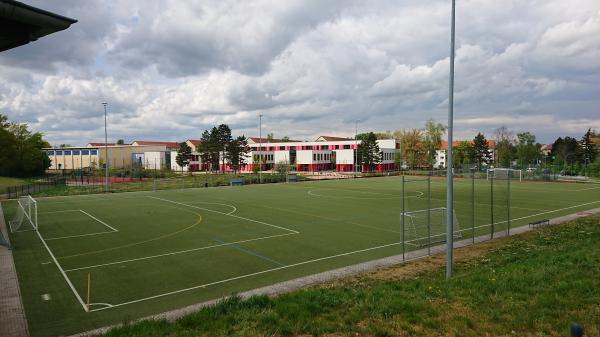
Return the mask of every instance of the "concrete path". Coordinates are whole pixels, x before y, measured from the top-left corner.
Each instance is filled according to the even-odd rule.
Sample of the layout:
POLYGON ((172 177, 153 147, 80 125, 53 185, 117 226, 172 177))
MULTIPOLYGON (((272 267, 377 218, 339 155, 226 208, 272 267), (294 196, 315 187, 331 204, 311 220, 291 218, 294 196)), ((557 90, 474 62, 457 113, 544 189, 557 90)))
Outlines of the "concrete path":
MULTIPOLYGON (((274 295, 286 293, 317 284, 370 271, 381 268, 389 267, 428 256, 428 250, 425 248, 408 252, 404 255, 397 255, 357 264, 303 277, 298 278, 243 292, 237 295, 243 298, 247 298, 257 295, 274 295)), ((143 318, 135 321, 152 320, 162 320, 173 321, 183 316, 196 312, 205 307, 215 304, 224 299, 221 298, 192 305, 182 308, 143 318)), ((600 208, 596 208, 588 211, 583 211, 568 215, 550 219, 550 225, 558 224, 574 220, 578 218, 600 213, 600 208)), ((459 248, 486 241, 490 241, 490 234, 477 236, 474 240, 471 238, 454 242, 454 247, 459 248)), ((104 333, 113 328, 120 325, 105 327, 71 336, 76 337, 90 336, 104 333)), ((511 236, 534 230, 527 225, 511 229, 510 236, 511 236)), ((446 244, 442 245, 431 247, 431 255, 442 254, 446 252, 446 244)), ((509 233, 503 232, 495 232, 494 239, 505 237, 509 233)))
MULTIPOLYGON (((25 313, 21 299, 18 281, 11 250, 3 246, 0 246, 0 336, 5 337, 28 337, 29 335, 25 313)), ((6 239, 9 240, 8 236, 7 227, 5 223, 1 203, 0 205, 0 230, 6 239)))

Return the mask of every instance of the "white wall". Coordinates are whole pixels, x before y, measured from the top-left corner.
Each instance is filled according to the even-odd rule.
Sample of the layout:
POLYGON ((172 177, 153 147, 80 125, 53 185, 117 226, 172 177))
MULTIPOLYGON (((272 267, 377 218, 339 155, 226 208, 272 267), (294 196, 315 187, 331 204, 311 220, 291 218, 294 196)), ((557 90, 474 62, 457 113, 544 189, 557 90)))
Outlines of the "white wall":
POLYGON ((277 164, 283 163, 288 164, 289 164, 290 155, 289 152, 291 151, 281 150, 277 150, 275 151, 274 152, 274 163, 277 164))
POLYGON ((354 150, 350 149, 346 149, 344 150, 335 150, 336 154, 336 164, 348 164, 352 165, 354 160, 354 150))
POLYGON ((144 168, 149 169, 157 169, 164 168, 165 164, 165 153, 161 151, 153 151, 149 152, 144 152, 144 157, 145 161, 144 164, 144 168))

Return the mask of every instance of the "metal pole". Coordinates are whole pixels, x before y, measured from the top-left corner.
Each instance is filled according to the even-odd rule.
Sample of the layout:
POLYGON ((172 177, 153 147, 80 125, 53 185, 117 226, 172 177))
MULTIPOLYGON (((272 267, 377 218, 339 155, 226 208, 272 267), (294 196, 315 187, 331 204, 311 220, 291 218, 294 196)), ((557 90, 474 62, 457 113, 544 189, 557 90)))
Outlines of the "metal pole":
POLYGON ((455 37, 455 0, 452 0, 451 15, 451 32, 450 55, 449 93, 448 120, 448 135, 447 174, 447 187, 446 214, 447 218, 446 231, 447 258, 446 267, 446 278, 452 278, 453 248, 453 184, 452 163, 453 125, 454 71, 455 37))
POLYGON ((495 227, 494 224, 494 187, 494 179, 493 174, 490 178, 490 207, 491 227, 491 237, 493 240, 495 227))
POLYGON ((262 116, 263 116, 260 112, 259 114, 259 183, 262 183, 262 116))
POLYGON ((401 236, 402 252, 403 260, 405 260, 405 229, 404 231, 405 225, 405 178, 406 177, 402 176, 402 195, 401 206, 402 210, 401 217, 401 236))
POLYGON ((359 161, 358 160, 358 151, 357 132, 357 128, 358 120, 355 120, 355 147, 354 170, 354 178, 356 178, 357 177, 359 161))
POLYGON ((472 215, 471 213, 472 231, 472 242, 474 245, 475 241, 475 170, 471 169, 472 174, 471 195, 471 207, 472 215))
POLYGON ((428 240, 428 255, 431 255, 431 172, 430 172, 427 179, 428 200, 427 201, 427 220, 428 240))
POLYGON ((109 160, 108 155, 107 134, 107 103, 103 101, 102 105, 104 106, 104 119, 105 147, 105 178, 105 192, 108 192, 109 186, 109 177, 108 179, 109 171, 109 160))
POLYGON ((511 205, 510 201, 511 193, 510 189, 511 181, 511 173, 509 170, 508 175, 507 190, 507 236, 510 235, 510 230, 511 222, 510 224, 511 216, 510 209, 511 205))

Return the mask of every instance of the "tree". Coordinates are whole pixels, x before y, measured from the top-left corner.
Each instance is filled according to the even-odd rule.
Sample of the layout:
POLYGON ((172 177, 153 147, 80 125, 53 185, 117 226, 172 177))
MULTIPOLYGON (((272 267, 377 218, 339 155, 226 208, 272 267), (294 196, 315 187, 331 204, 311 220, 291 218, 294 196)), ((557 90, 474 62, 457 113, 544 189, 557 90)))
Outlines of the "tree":
POLYGON ((201 139, 201 143, 199 147, 199 150, 202 163, 207 163, 211 172, 219 166, 219 155, 220 151, 218 141, 218 131, 216 127, 214 127, 210 130, 205 130, 202 134, 201 139))
POLYGON ((437 123, 434 119, 430 119, 426 122, 424 135, 423 140, 423 147, 426 153, 426 161, 429 167, 433 167, 435 163, 437 150, 440 149, 442 142, 442 138, 446 130, 446 126, 440 123, 437 123))
POLYGON ((183 168, 189 164, 191 160, 192 156, 192 150, 190 146, 185 142, 181 142, 179 146, 176 157, 176 162, 181 168, 182 174, 183 172, 183 168))
POLYGON ((517 133, 516 157, 521 164, 521 168, 537 162, 540 158, 541 154, 541 145, 536 142, 536 136, 528 132, 517 133))
POLYGON ((409 130, 404 130, 394 134, 397 136, 400 141, 401 153, 403 162, 407 163, 410 168, 420 167, 424 165, 426 160, 425 153, 423 146, 423 134, 422 130, 416 129, 411 129, 409 130))
POLYGON ((568 136, 564 138, 558 137, 553 144, 551 153, 549 155, 553 163, 564 166, 578 161, 577 158, 579 151, 579 146, 578 141, 574 138, 568 136))
POLYGON ((267 136, 267 140, 268 142, 272 142, 274 138, 274 134, 272 133, 268 133, 267 136))
POLYGON ((488 142, 484 135, 480 133, 478 133, 473 140, 473 152, 474 158, 477 163, 478 170, 481 170, 483 164, 487 164, 492 160, 491 155, 489 151, 489 147, 488 142))
POLYGON ((287 136, 283 136, 285 137, 282 137, 281 141, 284 142, 289 142, 290 140, 291 139, 287 136))
POLYGON ((221 170, 222 168, 222 173, 225 173, 225 169, 226 153, 228 145, 232 142, 231 130, 229 126, 225 124, 220 124, 217 128, 216 137, 217 143, 217 147, 220 153, 221 161, 222 165, 221 170))
POLYGON ((42 134, 37 132, 33 133, 29 130, 26 124, 11 123, 6 116, 0 115, 0 175, 26 177, 40 175, 44 173, 50 166, 50 159, 47 154, 43 149, 50 146, 43 138, 42 134))
POLYGON ((453 155, 456 163, 461 166, 468 163, 469 165, 475 161, 475 153, 474 146, 471 142, 467 141, 460 141, 457 146, 453 147, 453 155))
POLYGON ((60 148, 65 148, 72 147, 72 145, 67 143, 62 143, 64 144, 60 144, 59 147, 60 148))
POLYGON ((247 155, 250 151, 246 137, 242 135, 237 137, 230 142, 226 156, 233 170, 236 174, 240 167, 246 163, 247 155))
POLYGON ((118 139, 120 140, 117 140, 116 144, 121 145, 125 144, 124 140, 122 139, 118 139))
POLYGON ((586 164, 594 162, 596 158, 598 153, 598 149, 592 141, 593 135, 591 128, 587 130, 587 131, 582 138, 580 142, 580 154, 579 156, 584 164, 586 164))
POLYGON ((357 152, 358 158, 358 162, 360 165, 364 165, 370 170, 377 164, 381 162, 381 151, 378 145, 376 136, 373 132, 369 132, 361 141, 358 146, 357 152))
POLYGON ((516 151, 513 143, 514 137, 512 132, 505 126, 502 126, 495 130, 494 131, 494 138, 496 141, 497 165, 503 167, 510 167, 516 151))

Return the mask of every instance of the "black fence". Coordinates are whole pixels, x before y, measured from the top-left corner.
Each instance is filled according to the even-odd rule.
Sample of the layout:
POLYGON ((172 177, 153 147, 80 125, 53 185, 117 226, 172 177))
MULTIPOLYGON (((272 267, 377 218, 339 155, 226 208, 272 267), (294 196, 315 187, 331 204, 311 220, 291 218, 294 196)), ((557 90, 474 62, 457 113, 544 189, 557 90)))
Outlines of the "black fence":
POLYGON ((65 186, 67 181, 66 177, 62 176, 47 176, 40 178, 36 179, 26 184, 19 185, 15 186, 10 186, 3 189, 5 190, 0 190, 0 199, 10 199, 17 198, 21 196, 32 194, 47 190, 54 187, 59 186, 65 186))

